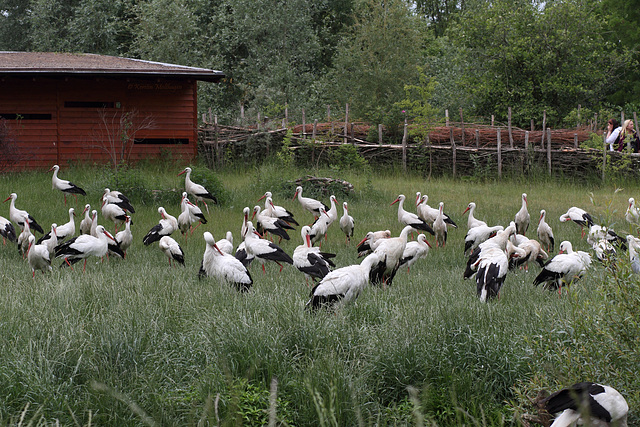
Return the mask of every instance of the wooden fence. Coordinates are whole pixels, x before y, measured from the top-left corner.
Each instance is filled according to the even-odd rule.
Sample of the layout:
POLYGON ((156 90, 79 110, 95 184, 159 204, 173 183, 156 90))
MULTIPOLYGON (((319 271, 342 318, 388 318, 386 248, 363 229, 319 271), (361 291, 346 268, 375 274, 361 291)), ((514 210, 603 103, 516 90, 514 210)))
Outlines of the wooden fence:
POLYGON ((291 134, 291 144, 289 148, 295 152, 311 145, 313 158, 319 163, 328 151, 343 144, 351 144, 372 164, 400 166, 405 170, 420 170, 427 174, 446 174, 456 176, 479 174, 501 177, 505 174, 525 174, 534 169, 550 174, 581 177, 592 176, 600 169, 604 181, 607 163, 631 162, 631 170, 640 171, 640 155, 611 152, 600 149, 581 149, 580 144, 589 138, 593 131, 588 128, 576 129, 552 129, 528 131, 512 127, 477 125, 460 122, 448 122, 448 126, 433 127, 426 138, 419 140, 411 137, 413 125, 405 123, 402 144, 382 144, 382 127, 378 126, 379 141, 375 143, 365 140, 371 133, 371 126, 364 123, 331 122, 307 124, 271 129, 256 125, 244 127, 219 125, 215 122, 200 126, 200 150, 214 166, 224 166, 226 148, 231 144, 242 144, 259 135, 268 135, 281 141, 289 130, 291 134))

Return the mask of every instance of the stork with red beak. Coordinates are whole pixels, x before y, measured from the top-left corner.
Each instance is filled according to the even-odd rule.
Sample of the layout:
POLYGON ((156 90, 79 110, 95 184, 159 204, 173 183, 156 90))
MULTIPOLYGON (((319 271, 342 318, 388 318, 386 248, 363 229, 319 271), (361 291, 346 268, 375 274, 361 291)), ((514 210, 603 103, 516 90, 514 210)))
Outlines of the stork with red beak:
POLYGON ((53 170, 54 172, 52 178, 52 189, 58 190, 62 192, 64 196, 64 201, 66 206, 66 194, 73 194, 77 201, 77 195, 80 194, 86 197, 86 193, 83 189, 69 181, 58 178, 57 174, 60 169, 58 165, 54 165, 49 171, 53 170))

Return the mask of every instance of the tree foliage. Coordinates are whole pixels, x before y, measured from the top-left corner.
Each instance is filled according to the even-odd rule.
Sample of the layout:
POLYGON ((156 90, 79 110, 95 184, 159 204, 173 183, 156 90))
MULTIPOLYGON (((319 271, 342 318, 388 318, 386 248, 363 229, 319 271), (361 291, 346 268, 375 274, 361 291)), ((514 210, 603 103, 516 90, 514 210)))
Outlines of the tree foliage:
POLYGON ((396 125, 404 119, 396 104, 405 97, 404 88, 419 84, 419 66, 433 86, 429 104, 442 110, 463 108, 466 116, 505 118, 508 106, 513 108, 514 122, 522 125, 546 111, 550 125, 560 124, 579 104, 596 112, 613 103, 626 110, 635 108, 640 91, 640 76, 637 65, 640 48, 640 13, 631 0, 394 0, 383 2, 376 0, 254 0, 4 0, 0 6, 0 49, 8 50, 85 52, 116 55, 224 70, 227 78, 219 84, 202 84, 199 94, 201 106, 229 120, 237 116, 241 104, 249 115, 282 115, 287 104, 292 120, 300 122, 300 109, 305 108, 308 116, 322 117, 328 103, 340 112, 349 102, 353 119, 396 125))

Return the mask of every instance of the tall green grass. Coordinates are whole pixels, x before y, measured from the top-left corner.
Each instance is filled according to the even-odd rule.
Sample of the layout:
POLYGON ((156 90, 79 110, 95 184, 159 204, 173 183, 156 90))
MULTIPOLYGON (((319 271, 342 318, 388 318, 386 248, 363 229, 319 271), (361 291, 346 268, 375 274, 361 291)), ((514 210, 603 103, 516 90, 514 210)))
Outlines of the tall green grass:
MULTIPOLYGON (((4 281, 0 298, 0 419, 2 424, 127 425, 263 425, 274 415, 278 425, 518 425, 518 412, 525 409, 525 395, 536 386, 558 385, 542 364, 565 361, 555 353, 585 307, 604 305, 605 295, 600 290, 609 277, 599 264, 563 298, 531 285, 539 267, 510 273, 499 300, 483 305, 475 296, 475 282, 461 280, 465 259, 462 253, 467 220, 461 214, 470 200, 478 204, 476 216, 492 224, 508 224, 520 207, 520 193, 527 192, 532 223, 527 236, 534 237, 540 208, 546 209, 558 242, 571 239, 577 249, 588 250, 577 226, 557 220, 569 206, 581 206, 620 229, 627 227, 623 219, 627 198, 639 193, 637 186, 616 193, 614 188, 546 181, 466 182, 409 175, 330 170, 313 172, 350 180, 357 190, 347 197, 358 237, 370 230, 390 229, 395 236, 401 231, 396 206, 388 206, 401 192, 407 196, 406 210, 412 211, 416 190, 429 195, 432 207, 441 201, 460 229, 450 231, 447 247, 435 249, 409 272, 400 270, 392 288, 367 288, 355 303, 333 312, 310 313, 303 308, 310 290, 301 274, 289 265, 280 272, 271 264, 264 275, 257 265, 250 267, 255 286, 246 296, 212 279, 196 279, 204 250, 203 231, 211 231, 218 240, 230 229, 238 245, 243 206, 252 207, 266 190, 274 192, 274 202, 290 209, 302 225, 313 220, 293 198, 290 181, 309 172, 270 165, 250 170, 215 172, 228 192, 224 206, 211 207, 210 221, 186 240, 178 233, 174 236, 186 253, 186 267, 171 267, 156 245, 142 246, 142 237, 158 220, 157 205, 136 203, 133 228, 135 241, 126 259, 89 260, 85 274, 79 263, 73 270, 55 265, 52 274, 37 274, 35 280, 13 244, 0 247, 0 270, 4 281)), ((49 173, 26 172, 0 176, 0 196, 18 192, 17 207, 28 210, 45 228, 52 222, 64 223, 67 209, 60 194, 51 190, 49 173)), ((175 176, 183 169, 170 164, 147 164, 131 171, 144 188, 177 195, 176 200, 161 200, 169 213, 178 216, 183 177, 175 176)), ((87 189, 88 196, 71 203, 79 214, 86 202, 97 208, 104 186, 113 176, 101 167, 63 167, 59 175, 87 189)), ((347 247, 337 225, 332 226, 322 250, 336 253, 338 267, 359 262, 353 245, 347 247)), ((603 365, 594 381, 621 380, 615 364, 609 372, 602 354, 589 363, 603 365)), ((301 241, 298 229, 281 246, 290 254, 301 241)), ((573 366, 567 381, 594 371, 573 366)), ((8 216, 8 202, 0 214, 8 216)))

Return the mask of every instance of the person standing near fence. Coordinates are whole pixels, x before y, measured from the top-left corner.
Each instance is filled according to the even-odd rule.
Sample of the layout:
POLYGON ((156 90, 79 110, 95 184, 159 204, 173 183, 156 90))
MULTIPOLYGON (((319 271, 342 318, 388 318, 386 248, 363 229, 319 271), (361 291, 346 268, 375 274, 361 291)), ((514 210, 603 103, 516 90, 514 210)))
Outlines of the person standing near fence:
POLYGON ((636 153, 640 150, 640 140, 634 128, 634 121, 629 119, 625 120, 622 126, 617 139, 617 151, 620 152, 624 151, 627 146, 627 141, 629 141, 629 145, 632 151, 636 153))
POLYGON ((618 145, 618 139, 622 130, 622 128, 616 118, 613 118, 608 120, 605 143, 609 145, 610 151, 615 151, 618 145))

